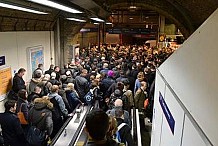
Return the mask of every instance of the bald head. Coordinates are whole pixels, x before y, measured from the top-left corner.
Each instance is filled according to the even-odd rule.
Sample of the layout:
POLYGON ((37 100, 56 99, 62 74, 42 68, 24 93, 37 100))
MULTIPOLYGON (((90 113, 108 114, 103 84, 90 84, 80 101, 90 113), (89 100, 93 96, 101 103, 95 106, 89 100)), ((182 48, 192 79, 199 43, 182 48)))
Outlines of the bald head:
POLYGON ((123 101, 120 99, 116 99, 114 103, 115 107, 122 107, 123 105, 123 101))

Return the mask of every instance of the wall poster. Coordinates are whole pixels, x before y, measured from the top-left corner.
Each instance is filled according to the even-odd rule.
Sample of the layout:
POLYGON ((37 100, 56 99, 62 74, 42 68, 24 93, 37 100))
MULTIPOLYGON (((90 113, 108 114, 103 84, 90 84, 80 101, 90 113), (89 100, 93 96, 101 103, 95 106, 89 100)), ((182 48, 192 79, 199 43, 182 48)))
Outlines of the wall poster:
POLYGON ((43 46, 40 45, 40 46, 31 47, 27 48, 27 51, 29 55, 28 54, 28 59, 29 61, 28 66, 30 74, 31 76, 32 74, 32 73, 38 66, 38 64, 44 64, 44 50, 43 46))
POLYGON ((0 101, 4 100, 6 96, 7 93, 11 90, 12 86, 12 76, 11 69, 10 67, 6 67, 4 68, 0 68, 0 101))

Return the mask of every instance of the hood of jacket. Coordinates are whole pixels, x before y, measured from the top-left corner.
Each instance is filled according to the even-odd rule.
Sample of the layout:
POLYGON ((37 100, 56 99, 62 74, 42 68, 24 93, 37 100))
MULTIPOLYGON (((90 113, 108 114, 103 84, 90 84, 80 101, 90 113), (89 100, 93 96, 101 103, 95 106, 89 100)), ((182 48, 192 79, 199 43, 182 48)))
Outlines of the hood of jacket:
POLYGON ((43 80, 40 78, 32 78, 31 80, 32 82, 37 84, 41 82, 43 80))
POLYGON ((34 107, 37 111, 38 110, 45 108, 52 109, 53 107, 53 105, 48 98, 44 97, 46 98, 43 97, 41 98, 36 98, 34 101, 34 107))

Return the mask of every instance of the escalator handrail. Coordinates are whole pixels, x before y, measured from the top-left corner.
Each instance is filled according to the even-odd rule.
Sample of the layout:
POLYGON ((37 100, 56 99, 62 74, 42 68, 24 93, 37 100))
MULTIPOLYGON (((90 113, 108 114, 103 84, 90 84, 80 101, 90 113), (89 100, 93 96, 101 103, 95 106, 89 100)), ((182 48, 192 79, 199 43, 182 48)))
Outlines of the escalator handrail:
POLYGON ((54 145, 59 138, 61 134, 62 134, 66 127, 72 119, 76 112, 76 108, 77 109, 83 105, 80 104, 78 105, 77 106, 73 111, 71 114, 73 115, 67 119, 61 128, 52 140, 51 146, 52 145, 54 145))
POLYGON ((80 135, 79 135, 83 129, 83 125, 85 124, 86 115, 92 110, 93 106, 89 105, 88 104, 88 108, 80 124, 73 137, 69 145, 70 146, 72 146, 77 142, 78 138, 80 135))
POLYGON ((135 111, 136 118, 136 122, 137 128, 136 127, 137 135, 137 146, 142 146, 141 137, 140 123, 139 120, 139 113, 137 108, 135 111))

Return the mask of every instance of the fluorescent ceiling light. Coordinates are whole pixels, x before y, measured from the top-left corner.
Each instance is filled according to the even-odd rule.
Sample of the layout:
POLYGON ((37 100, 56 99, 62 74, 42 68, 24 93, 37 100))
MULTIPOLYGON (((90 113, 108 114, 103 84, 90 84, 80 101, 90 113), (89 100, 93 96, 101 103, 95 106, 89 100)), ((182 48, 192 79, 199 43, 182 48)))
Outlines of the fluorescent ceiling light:
POLYGON ((74 13, 82 13, 82 12, 72 8, 59 4, 48 0, 28 0, 39 4, 45 5, 49 7, 51 7, 62 10, 67 12, 74 13))
POLYGON ((102 22, 104 22, 104 20, 97 18, 89 18, 95 21, 102 22))
POLYGON ((133 5, 128 8, 132 9, 136 9, 137 7, 133 5))
POLYGON ((2 7, 12 9, 23 11, 32 13, 41 14, 49 14, 47 13, 46 13, 39 11, 26 8, 22 7, 9 4, 1 3, 0 1, 0 7, 2 7))
POLYGON ((79 19, 75 18, 66 18, 69 20, 80 22, 86 22, 86 20, 79 19))
POLYGON ((99 23, 94 23, 95 25, 99 25, 99 23))
POLYGON ((108 25, 109 25, 113 24, 110 22, 105 23, 108 25))

